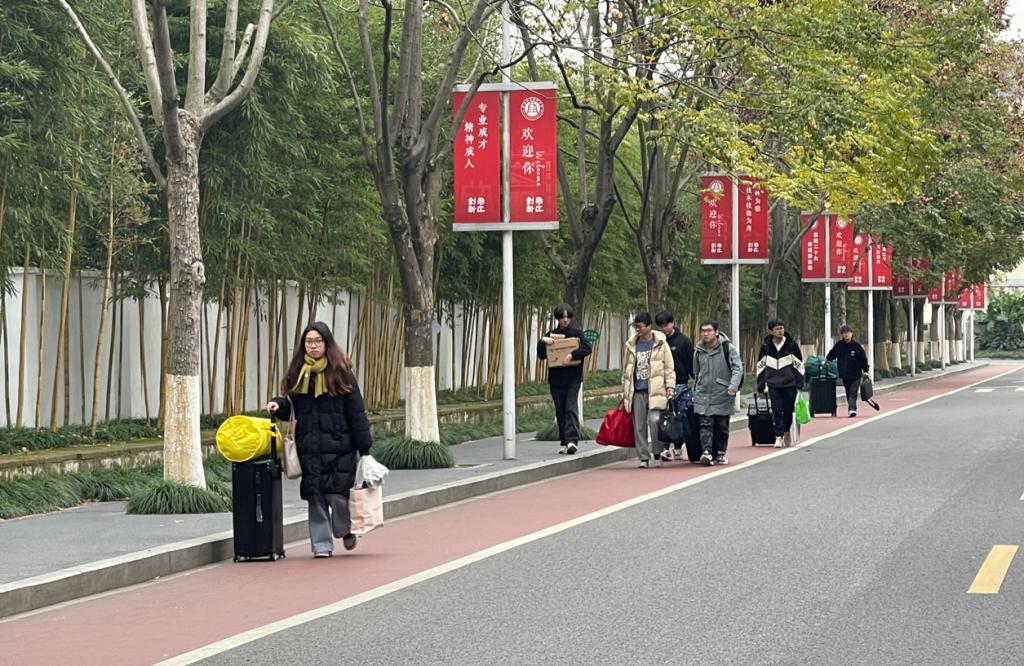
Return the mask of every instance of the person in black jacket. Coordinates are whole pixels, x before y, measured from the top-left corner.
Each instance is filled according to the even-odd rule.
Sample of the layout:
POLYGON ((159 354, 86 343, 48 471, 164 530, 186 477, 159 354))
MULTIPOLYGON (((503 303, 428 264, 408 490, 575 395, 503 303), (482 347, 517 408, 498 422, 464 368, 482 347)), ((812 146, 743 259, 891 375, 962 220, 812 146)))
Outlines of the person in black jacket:
POLYGON ((552 367, 548 368, 548 380, 551 394, 554 404, 560 440, 560 454, 575 454, 578 450, 580 435, 580 421, 578 405, 578 398, 583 379, 582 360, 591 353, 591 346, 582 335, 582 331, 572 326, 573 311, 567 304, 561 304, 553 309, 553 315, 558 325, 543 335, 537 343, 537 357, 541 360, 548 360, 548 345, 560 338, 579 338, 578 348, 565 356, 562 362, 575 364, 552 367))
POLYGON ((837 360, 838 370, 838 375, 842 379, 848 403, 848 412, 850 417, 856 417, 857 401, 862 376, 868 374, 869 366, 865 351, 861 344, 853 340, 853 329, 847 325, 843 325, 840 329, 841 338, 827 354, 827 360, 837 360))
POLYGON ((789 447, 792 443, 791 430, 795 405, 799 389, 803 386, 805 373, 802 355, 798 345, 785 330, 784 322, 777 319, 771 319, 766 326, 771 333, 764 338, 756 368, 757 376, 757 393, 762 394, 768 391, 772 410, 774 431, 776 437, 775 448, 789 447))
MULTIPOLYGON (((665 334, 667 343, 673 357, 675 377, 675 394, 671 403, 674 410, 689 415, 688 424, 693 430, 696 420, 693 411, 692 391, 689 385, 689 381, 693 376, 693 369, 694 345, 690 338, 678 330, 672 313, 666 310, 659 313, 655 316, 655 322, 659 329, 665 334)), ((682 442, 673 442, 675 459, 682 460, 682 442)), ((664 460, 670 459, 670 450, 666 449, 662 456, 664 460)))
POLYGON ((351 532, 348 494, 354 484, 358 455, 367 455, 372 445, 370 429, 363 402, 348 356, 338 347, 328 326, 320 321, 308 325, 302 333, 302 345, 296 349, 281 384, 283 395, 268 402, 265 408, 280 420, 289 420, 294 409, 294 438, 302 470, 299 496, 308 503, 309 531, 314 557, 329 557, 333 554, 334 537, 341 538, 346 551, 355 548, 358 539, 351 532))

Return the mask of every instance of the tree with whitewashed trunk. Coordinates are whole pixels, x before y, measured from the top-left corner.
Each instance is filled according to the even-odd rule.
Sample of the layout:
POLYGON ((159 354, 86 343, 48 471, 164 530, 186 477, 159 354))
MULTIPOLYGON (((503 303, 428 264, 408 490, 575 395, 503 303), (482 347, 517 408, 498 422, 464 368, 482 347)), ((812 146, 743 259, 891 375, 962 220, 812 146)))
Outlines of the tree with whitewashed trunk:
POLYGON ((148 166, 166 201, 171 261, 169 291, 164 440, 164 479, 205 488, 200 439, 200 317, 205 274, 199 229, 199 156, 205 133, 249 95, 261 67, 273 14, 273 0, 260 0, 256 24, 248 24, 240 41, 238 37, 239 0, 227 0, 219 66, 215 81, 206 87, 208 0, 190 0, 187 75, 183 101, 176 81, 174 55, 166 2, 159 0, 130 0, 139 63, 144 74, 152 120, 162 136, 164 152, 162 165, 157 159, 129 95, 67 0, 54 0, 70 18, 79 35, 117 93, 138 140, 148 166))
MULTIPOLYGON (((477 84, 507 65, 495 61, 490 55, 498 51, 493 34, 483 34, 482 28, 501 5, 497 0, 478 0, 463 6, 463 15, 447 5, 438 6, 435 15, 427 15, 424 0, 408 0, 399 10, 388 0, 377 6, 366 0, 358 1, 357 30, 362 71, 358 77, 352 70, 326 4, 317 0, 356 109, 358 135, 362 144, 363 157, 378 191, 402 286, 404 323, 405 435, 411 445, 440 442, 436 397, 432 326, 435 314, 435 252, 440 195, 449 172, 455 131, 442 132, 443 124, 460 125, 465 108, 450 121, 449 97, 474 46, 479 49, 477 59, 491 62, 491 71, 471 73, 477 84), (437 76, 437 85, 424 90, 425 70, 437 65, 430 59, 447 56, 437 76), (383 37, 377 42, 376 29, 382 30, 383 37)), ((412 466, 432 466, 426 462, 431 457, 412 451, 401 457, 412 466)))

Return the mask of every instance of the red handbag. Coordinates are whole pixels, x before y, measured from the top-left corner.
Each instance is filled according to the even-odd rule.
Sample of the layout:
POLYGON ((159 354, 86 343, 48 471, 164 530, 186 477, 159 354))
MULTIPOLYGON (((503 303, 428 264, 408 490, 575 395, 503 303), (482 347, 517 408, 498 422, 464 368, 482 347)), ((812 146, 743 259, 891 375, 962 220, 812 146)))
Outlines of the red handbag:
POLYGON ((607 411, 596 438, 597 444, 611 446, 635 448, 635 439, 633 429, 633 419, 631 413, 624 408, 624 404, 620 403, 619 407, 607 411))

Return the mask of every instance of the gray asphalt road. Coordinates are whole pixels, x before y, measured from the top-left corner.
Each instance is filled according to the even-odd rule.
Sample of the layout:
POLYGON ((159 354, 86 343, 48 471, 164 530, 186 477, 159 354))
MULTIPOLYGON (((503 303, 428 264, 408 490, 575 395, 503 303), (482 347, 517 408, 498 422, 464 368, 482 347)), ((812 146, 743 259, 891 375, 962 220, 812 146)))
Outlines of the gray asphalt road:
POLYGON ((967 590, 993 544, 1024 544, 1024 448, 1022 444, 1023 370, 983 385, 992 392, 968 390, 865 425, 823 443, 667 495, 531 543, 357 607, 254 641, 203 663, 222 664, 1018 664, 1024 662, 1024 553, 1015 559, 998 595, 968 595, 967 590))

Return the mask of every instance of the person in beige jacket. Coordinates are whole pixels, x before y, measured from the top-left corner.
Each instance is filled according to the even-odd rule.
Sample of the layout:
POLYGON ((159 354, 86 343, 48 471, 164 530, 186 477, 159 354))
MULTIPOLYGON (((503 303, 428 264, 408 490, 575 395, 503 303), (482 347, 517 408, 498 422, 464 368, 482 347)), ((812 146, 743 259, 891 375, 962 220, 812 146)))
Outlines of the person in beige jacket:
POLYGON ((640 312, 634 318, 635 333, 626 343, 622 379, 624 404, 632 415, 636 448, 641 468, 648 467, 652 456, 656 467, 660 467, 663 460, 671 459, 663 456, 668 445, 658 439, 658 426, 662 410, 666 408, 675 391, 675 377, 673 357, 663 333, 654 329, 651 315, 647 312, 640 312))

